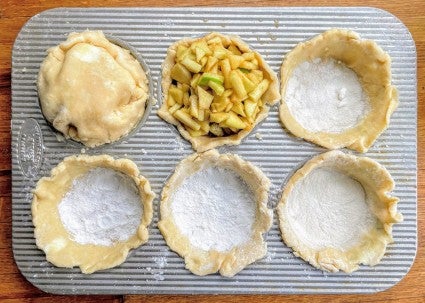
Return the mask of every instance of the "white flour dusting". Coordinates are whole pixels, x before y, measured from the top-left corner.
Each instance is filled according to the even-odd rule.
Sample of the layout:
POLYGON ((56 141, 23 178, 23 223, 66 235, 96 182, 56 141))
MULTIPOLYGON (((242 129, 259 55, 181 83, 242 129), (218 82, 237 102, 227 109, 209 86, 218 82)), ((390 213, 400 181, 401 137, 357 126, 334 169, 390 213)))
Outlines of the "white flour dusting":
POLYGON ((216 250, 222 252, 228 251, 235 246, 247 242, 251 235, 251 230, 255 217, 255 203, 253 199, 253 194, 248 185, 235 173, 226 169, 214 167, 205 169, 198 172, 185 179, 182 185, 173 193, 171 207, 175 222, 183 234, 188 237, 193 245, 203 250, 216 250))
POLYGON ((368 101, 368 97, 364 91, 358 78, 355 72, 348 68, 344 65, 332 59, 323 60, 317 58, 310 62, 305 62, 296 67, 291 76, 288 82, 285 96, 286 102, 291 113, 301 126, 311 132, 318 132, 339 133, 345 130, 353 127, 366 115, 370 108, 368 101))
POLYGON ((369 210, 366 200, 366 194, 361 184, 348 176, 342 173, 324 168, 317 168, 311 172, 303 179, 297 183, 289 196, 286 204, 286 208, 288 216, 288 221, 298 238, 309 246, 315 249, 322 249, 328 247, 332 247, 342 249, 348 249, 359 241, 363 233, 368 231, 375 223, 376 219, 369 210))
POLYGON ((110 246, 117 241, 126 241, 135 233, 141 221, 142 213, 142 207, 139 194, 134 182, 130 177, 111 169, 101 168, 96 168, 89 171, 88 173, 73 181, 72 188, 64 196, 58 207, 61 221, 66 229, 72 236, 75 241, 81 244, 92 244, 97 245, 110 246))

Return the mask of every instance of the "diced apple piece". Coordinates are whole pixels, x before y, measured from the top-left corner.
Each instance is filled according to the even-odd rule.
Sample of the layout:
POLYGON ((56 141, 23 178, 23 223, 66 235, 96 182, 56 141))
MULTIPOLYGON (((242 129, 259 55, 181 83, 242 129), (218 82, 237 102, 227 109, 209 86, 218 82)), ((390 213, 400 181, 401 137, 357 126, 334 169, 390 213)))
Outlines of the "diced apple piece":
POLYGON ((202 66, 195 61, 191 59, 186 56, 181 62, 188 70, 194 73, 197 73, 201 71, 202 67, 202 66))
POLYGON ((177 103, 175 104, 167 110, 171 113, 169 114, 172 114, 176 111, 182 107, 183 106, 177 103))
POLYGON ((208 84, 209 87, 214 91, 216 95, 221 96, 224 92, 225 91, 224 86, 220 84, 213 81, 209 81, 208 84))
POLYGON ((186 91, 183 95, 183 104, 188 107, 189 105, 190 107, 189 95, 188 91, 187 93, 186 91))
POLYGON ((226 49, 220 47, 216 47, 213 53, 213 56, 218 59, 222 59, 226 58, 227 54, 227 53, 226 49))
POLYGON ((233 94, 233 90, 231 89, 226 89, 222 96, 225 97, 229 97, 233 94))
POLYGON ((204 50, 198 47, 195 48, 196 61, 199 63, 200 61, 206 54, 204 50))
POLYGON ((230 128, 240 129, 244 129, 246 126, 246 125, 235 113, 231 112, 229 112, 229 118, 221 123, 223 123, 225 125, 230 128))
POLYGON ((226 108, 223 110, 226 112, 230 112, 233 106, 233 103, 228 103, 230 104, 227 104, 226 108))
POLYGON ((269 86, 269 80, 265 79, 263 79, 253 91, 249 93, 249 95, 250 99, 254 101, 258 101, 261 97, 267 90, 269 86))
POLYGON ((218 59, 212 56, 208 57, 208 60, 206 66, 204 68, 205 72, 207 72, 211 71, 211 70, 214 66, 215 65, 218 63, 218 59))
POLYGON ((201 76, 201 74, 194 74, 191 81, 190 80, 190 85, 192 88, 196 88, 198 84, 199 80, 201 76))
POLYGON ((210 126, 210 127, 209 131, 213 134, 218 137, 220 137, 224 135, 223 129, 217 124, 216 123, 212 123, 210 126))
POLYGON ((202 74, 199 80, 198 85, 204 85, 202 86, 208 85, 209 80, 210 81, 215 82, 219 84, 222 84, 224 80, 224 77, 220 75, 206 72, 202 74))
POLYGON ((201 130, 205 132, 206 133, 208 133, 210 129, 210 126, 208 121, 200 121, 199 123, 201 126, 201 130))
POLYGON ((237 71, 232 71, 229 76, 229 80, 232 87, 235 93, 238 98, 243 99, 246 97, 247 93, 243 84, 243 82, 237 71))
POLYGON ((172 107, 175 103, 176 105, 176 102, 172 96, 173 95, 168 94, 167 101, 167 102, 168 107, 172 107))
POLYGON ((220 103, 215 103, 211 104, 214 105, 214 110, 215 108, 216 112, 224 112, 226 108, 229 103, 230 102, 222 102, 220 103))
POLYGON ((243 53, 242 56, 245 60, 249 61, 255 58, 255 56, 254 52, 246 52, 248 53, 243 53))
POLYGON ((180 89, 173 85, 171 85, 169 89, 169 94, 175 101, 176 102, 180 104, 183 104, 183 96, 184 92, 180 89))
POLYGON ((177 87, 181 89, 182 91, 186 93, 187 92, 189 92, 190 86, 188 84, 184 83, 177 83, 177 87))
POLYGON ((190 113, 194 118, 198 118, 198 109, 199 111, 198 103, 198 99, 196 95, 191 95, 189 99, 190 105, 190 113))
POLYGON ((238 47, 232 44, 228 47, 228 50, 232 52, 235 55, 241 55, 241 51, 238 48, 238 47))
POLYGON ((220 63, 221 70, 223 74, 225 77, 229 75, 231 71, 231 67, 230 62, 228 58, 221 60, 220 63))
POLYGON ((221 41, 220 37, 214 37, 207 41, 207 43, 211 45, 212 44, 217 44, 222 45, 222 41, 221 41))
POLYGON ((256 86, 244 73, 239 70, 237 70, 239 75, 241 78, 244 86, 247 93, 249 93, 255 89, 256 87, 256 86))
POLYGON ((257 69, 258 70, 252 70, 251 73, 255 75, 258 80, 258 82, 261 82, 263 80, 264 76, 262 71, 257 69))
POLYGON ((203 68, 206 64, 208 60, 208 58, 209 57, 205 56, 200 60, 199 64, 200 63, 203 68))
POLYGON ((201 108, 199 108, 198 111, 198 120, 200 121, 204 121, 205 119, 205 110, 201 108))
POLYGON ((186 55, 190 53, 190 49, 189 48, 185 46, 180 44, 181 45, 178 45, 176 52, 176 56, 177 60, 175 61, 181 61, 186 55))
POLYGON ((172 67, 171 72, 171 78, 181 83, 190 83, 192 76, 189 70, 185 68, 182 64, 178 63, 177 63, 172 67))
POLYGON ((197 41, 192 43, 190 47, 192 47, 190 48, 196 52, 196 48, 199 48, 203 50, 206 55, 211 55, 212 53, 212 52, 209 47, 207 43, 203 40, 199 40, 197 41))
POLYGON ((195 130, 188 128, 190 129, 186 129, 192 137, 199 137, 205 134, 205 132, 201 130, 195 130))
POLYGON ((247 61, 243 61, 239 66, 241 68, 243 68, 249 70, 254 70, 258 69, 258 65, 256 65, 251 62, 247 61))
POLYGON ((250 73, 250 70, 248 69, 244 69, 246 68, 239 67, 238 70, 239 70, 243 73, 246 74, 250 73))
POLYGON ((211 122, 220 123, 228 119, 229 118, 229 114, 228 113, 224 113, 220 112, 221 113, 211 113, 210 116, 210 120, 211 122))
POLYGON ((237 55, 229 55, 229 59, 231 67, 232 71, 233 70, 237 69, 244 60, 245 59, 241 56, 237 55))
POLYGON ((214 98, 214 96, 209 93, 202 88, 203 87, 198 86, 197 89, 198 98, 199 104, 199 108, 202 109, 208 109, 210 106, 214 98))
POLYGON ((246 74, 246 77, 250 79, 255 85, 258 85, 261 81, 263 79, 259 79, 253 72, 249 72, 251 73, 246 74))
POLYGON ((189 127, 194 130, 199 130, 200 128, 200 124, 193 120, 191 116, 183 110, 179 109, 180 110, 175 111, 173 115, 175 118, 185 125, 189 127))
POLYGON ((246 116, 246 117, 251 118, 254 116, 255 109, 257 108, 257 103, 253 101, 249 100, 245 100, 244 103, 244 108, 246 116))
POLYGON ((244 105, 241 103, 240 102, 232 104, 232 106, 231 111, 235 112, 235 113, 240 115, 240 116, 244 117, 246 116, 244 110, 244 105))

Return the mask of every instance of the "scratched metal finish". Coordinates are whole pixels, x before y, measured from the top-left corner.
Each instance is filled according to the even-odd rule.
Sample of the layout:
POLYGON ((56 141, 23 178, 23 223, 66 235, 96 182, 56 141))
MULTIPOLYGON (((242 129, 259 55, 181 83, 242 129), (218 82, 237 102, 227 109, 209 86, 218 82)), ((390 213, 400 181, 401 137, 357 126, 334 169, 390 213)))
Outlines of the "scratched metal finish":
MULTIPOLYGON (((370 293, 387 289, 400 281, 410 268, 415 257, 417 244, 417 176, 416 121, 417 111, 416 54, 414 41, 405 26, 395 17, 384 11, 371 8, 120 8, 61 8, 43 12, 33 17, 22 29, 15 42, 12 59, 12 171, 13 251, 19 268, 28 280, 44 291, 64 294, 187 293, 201 294, 316 293, 370 293), (78 269, 56 268, 46 261, 44 253, 35 246, 30 208, 33 189, 38 179, 49 174, 50 170, 66 156, 81 153, 81 146, 59 140, 42 116, 37 98, 36 79, 39 68, 48 48, 60 44, 69 32, 99 29, 128 43, 140 53, 149 67, 156 91, 162 63, 168 47, 172 42, 188 36, 196 36, 212 31, 238 35, 263 55, 272 68, 278 73, 284 55, 298 43, 328 29, 336 27, 354 29, 363 37, 377 41, 392 57, 393 82, 399 90, 400 105, 392 117, 390 126, 366 155, 385 165, 396 181, 395 195, 400 198, 399 209, 404 214, 404 222, 394 226, 394 244, 390 245, 382 261, 375 268, 363 266, 356 273, 324 273, 311 267, 292 253, 281 241, 276 219, 271 230, 266 236, 269 253, 265 258, 252 264, 231 279, 216 275, 196 276, 187 271, 181 258, 169 250, 157 228, 159 199, 154 200, 155 217, 151 226, 149 242, 131 253, 125 263, 118 267, 88 275, 81 274, 78 269)), ((237 153, 262 169, 272 182, 270 205, 275 206, 287 176, 308 159, 326 150, 289 135, 279 124, 276 105, 263 124, 257 127, 239 146, 219 148, 221 152, 237 153), (262 141, 256 138, 255 133, 261 133, 262 141)), ((158 196, 167 177, 172 173, 176 163, 192 152, 190 145, 181 138, 176 131, 156 116, 158 104, 153 107, 146 122, 133 134, 117 144, 85 151, 90 154, 106 153, 118 157, 128 157, 136 162, 158 196)))

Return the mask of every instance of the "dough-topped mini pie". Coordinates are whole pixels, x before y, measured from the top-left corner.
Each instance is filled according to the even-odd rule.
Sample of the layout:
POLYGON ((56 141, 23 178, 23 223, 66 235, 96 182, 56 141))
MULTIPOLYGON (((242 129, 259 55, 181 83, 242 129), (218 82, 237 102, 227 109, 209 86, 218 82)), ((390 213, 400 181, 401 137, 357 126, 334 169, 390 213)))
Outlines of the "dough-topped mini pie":
POLYGON ((281 90, 282 100, 280 108, 280 118, 285 127, 296 136, 300 137, 330 149, 335 149, 346 147, 361 152, 366 152, 376 139, 388 126, 390 118, 398 103, 398 96, 396 88, 391 85, 390 57, 373 41, 360 39, 359 35, 351 31, 336 29, 325 32, 308 41, 298 44, 291 52, 286 55, 281 68, 281 90))
POLYGON ((178 41, 169 47, 162 71, 162 83, 163 103, 157 114, 166 121, 176 126, 181 135, 187 140, 191 142, 193 148, 199 152, 223 145, 238 145, 260 121, 266 118, 270 106, 276 103, 280 98, 277 77, 259 53, 252 50, 238 36, 227 36, 217 33, 211 33, 201 38, 185 39, 178 41))
POLYGON ((335 272, 339 270, 350 272, 357 270, 360 264, 373 265, 377 264, 384 255, 387 244, 392 242, 392 225, 402 220, 401 214, 397 213, 398 198, 390 196, 389 192, 393 190, 394 184, 393 180, 385 168, 376 162, 366 157, 359 157, 345 154, 339 151, 331 151, 315 157, 309 161, 291 177, 283 192, 281 200, 277 207, 282 237, 285 243, 294 250, 294 254, 302 258, 314 266, 325 271, 335 272))
POLYGON ((99 31, 87 31, 80 33, 71 33, 66 41, 48 50, 48 54, 41 66, 38 78, 38 89, 40 102, 43 114, 50 123, 67 138, 73 139, 91 147, 113 142, 128 134, 138 123, 144 114, 149 91, 147 77, 139 62, 126 50, 112 43, 99 31))
POLYGON ((161 217, 158 225, 169 247, 185 259, 186 268, 198 275, 205 275, 217 272, 224 276, 231 277, 256 260, 263 257, 267 251, 267 247, 262 235, 270 229, 272 222, 272 211, 267 208, 268 193, 270 181, 259 169, 235 155, 229 154, 220 155, 215 149, 199 154, 194 154, 181 161, 163 189, 160 209, 161 217))
POLYGON ((34 196, 32 206, 32 215, 37 246, 45 252, 48 261, 59 267, 72 267, 79 266, 83 273, 90 273, 100 270, 114 267, 124 262, 130 249, 135 248, 148 241, 148 232, 147 227, 152 219, 152 202, 155 196, 150 187, 148 180, 140 175, 136 165, 128 159, 114 159, 108 155, 92 156, 81 155, 67 157, 52 170, 51 176, 40 179, 34 191, 34 196))

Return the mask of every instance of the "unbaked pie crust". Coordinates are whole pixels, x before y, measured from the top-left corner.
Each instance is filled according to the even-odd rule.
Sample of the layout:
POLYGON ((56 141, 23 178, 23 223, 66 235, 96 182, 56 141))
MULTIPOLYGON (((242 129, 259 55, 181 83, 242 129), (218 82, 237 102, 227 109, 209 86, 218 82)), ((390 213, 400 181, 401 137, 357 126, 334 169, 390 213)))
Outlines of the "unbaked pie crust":
MULTIPOLYGON (((281 199, 277 207, 282 237, 287 246, 292 248, 295 255, 300 257, 315 267, 325 271, 336 272, 340 270, 347 272, 353 272, 359 268, 359 264, 376 265, 384 255, 387 244, 392 243, 392 224, 402 221, 402 215, 397 212, 397 204, 399 199, 388 194, 394 189, 394 182, 387 170, 381 165, 369 158, 345 154, 339 151, 331 151, 314 157, 310 160, 290 178, 284 189, 281 199), (303 181, 307 176, 318 168, 322 168, 341 173, 360 183, 365 193, 365 201, 370 212, 375 218, 374 224, 370 225, 369 231, 358 235, 357 244, 342 248, 335 244, 319 249, 314 249, 312 244, 302 239, 295 229, 295 221, 299 222, 299 218, 290 218, 288 204, 293 204, 297 201, 289 202, 292 194, 298 183, 303 181)), ((332 186, 332 184, 319 184, 316 186, 332 186)), ((320 224, 329 224, 336 227, 333 222, 326 222, 320 224)), ((319 201, 324 204, 328 201, 319 201)))
POLYGON ((35 228, 34 232, 37 246, 45 252, 47 260, 56 266, 69 268, 79 266, 82 272, 88 274, 100 270, 114 267, 124 262, 130 249, 135 248, 147 242, 148 238, 148 226, 151 222, 153 213, 152 202, 155 196, 150 187, 148 180, 141 176, 137 167, 133 162, 127 159, 115 159, 107 155, 91 156, 82 155, 67 157, 52 170, 50 176, 40 179, 33 193, 32 212, 32 218, 35 228), (134 181, 139 193, 143 207, 141 222, 135 233, 126 241, 117 241, 111 246, 105 246, 90 244, 81 244, 73 240, 61 221, 58 209, 59 204, 72 185, 73 180, 85 174, 92 169, 97 167, 109 168, 127 175, 134 181))
POLYGON ((280 107, 280 120, 287 129, 296 136, 330 149, 336 149, 346 147, 361 152, 366 152, 382 132, 388 127, 391 115, 397 106, 398 102, 398 95, 397 90, 391 83, 391 57, 379 47, 373 40, 362 40, 358 34, 352 31, 334 29, 325 32, 305 42, 298 44, 291 52, 286 55, 281 68, 281 93, 282 99, 280 107), (317 132, 308 131, 292 115, 285 100, 286 87, 294 69, 303 62, 310 62, 316 58, 326 59, 331 58, 341 62, 356 73, 364 90, 369 98, 370 110, 355 126, 339 133, 317 132))
POLYGON ((107 143, 113 142, 128 134, 138 123, 145 111, 145 107, 148 97, 148 80, 139 62, 126 50, 110 42, 101 31, 86 31, 81 33, 71 33, 66 41, 48 50, 48 54, 41 66, 38 78, 38 90, 42 111, 46 119, 59 131, 66 137, 82 143, 89 147, 93 147, 107 143))
POLYGON ((193 273, 199 275, 205 275, 217 272, 224 276, 231 277, 253 262, 265 256, 268 249, 262 235, 270 229, 272 222, 272 210, 267 208, 268 194, 270 182, 266 176, 256 167, 236 155, 226 154, 220 155, 215 149, 203 153, 191 155, 180 162, 164 187, 162 194, 160 211, 161 217, 158 226, 169 247, 185 259, 186 267, 193 273), (198 172, 211 167, 219 167, 233 171, 243 179, 251 190, 255 200, 255 217, 249 241, 236 246, 227 251, 203 250, 193 245, 188 237, 184 235, 174 221, 171 205, 173 194, 186 178, 198 172))
POLYGON ((258 62, 270 82, 269 87, 262 98, 264 105, 258 115, 254 122, 249 129, 244 129, 235 134, 221 137, 212 137, 206 136, 192 137, 180 122, 169 113, 167 103, 165 100, 170 86, 172 82, 171 75, 171 70, 175 63, 176 51, 179 45, 189 45, 196 41, 200 40, 200 38, 186 38, 178 41, 170 46, 167 52, 167 55, 162 67, 162 79, 161 83, 163 100, 161 107, 158 111, 158 115, 167 122, 175 125, 182 136, 191 143, 194 150, 198 152, 202 152, 210 149, 224 145, 238 145, 255 127, 259 123, 267 117, 269 108, 278 101, 280 97, 277 77, 275 73, 264 60, 260 54, 254 51, 236 35, 230 35, 226 36, 216 32, 213 32, 201 38, 207 40, 218 37, 238 47, 243 52, 253 51, 258 62))

